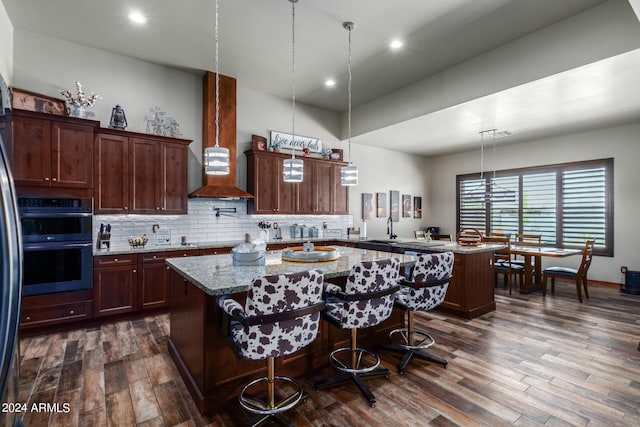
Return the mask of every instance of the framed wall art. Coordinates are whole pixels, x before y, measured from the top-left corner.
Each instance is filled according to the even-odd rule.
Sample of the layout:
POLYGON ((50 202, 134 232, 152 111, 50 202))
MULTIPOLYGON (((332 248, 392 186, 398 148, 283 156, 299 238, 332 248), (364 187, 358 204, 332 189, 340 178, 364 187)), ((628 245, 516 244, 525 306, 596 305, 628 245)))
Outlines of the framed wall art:
POLYGON ((256 135, 252 135, 252 149, 254 150, 265 151, 267 148, 267 139, 264 137, 256 135))
POLYGON ((376 214, 377 217, 387 217, 386 195, 385 193, 376 193, 376 201, 377 205, 376 214))
POLYGON ((362 193, 362 219, 370 219, 374 217, 373 198, 373 194, 369 193, 362 193))
POLYGON ((12 107, 18 109, 58 115, 67 115, 66 105, 64 100, 50 97, 16 88, 12 88, 12 107))
POLYGON ((398 222, 400 217, 400 196, 398 191, 390 190, 390 215, 393 222, 398 222))
POLYGON ((406 194, 402 194, 402 217, 411 217, 411 195, 406 194))
POLYGON ((420 197, 414 197, 414 218, 422 218, 422 198, 420 197))

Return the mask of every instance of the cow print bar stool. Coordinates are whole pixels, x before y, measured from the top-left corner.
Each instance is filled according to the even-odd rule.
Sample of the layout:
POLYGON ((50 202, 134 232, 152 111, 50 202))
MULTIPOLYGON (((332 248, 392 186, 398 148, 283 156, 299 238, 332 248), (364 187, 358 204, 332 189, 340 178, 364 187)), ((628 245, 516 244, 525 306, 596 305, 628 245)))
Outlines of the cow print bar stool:
POLYGON ((395 305, 407 312, 406 328, 396 329, 389 334, 390 339, 395 342, 393 346, 384 346, 384 348, 405 353, 397 365, 399 374, 403 374, 409 362, 414 356, 426 360, 441 364, 446 367, 448 361, 423 351, 430 348, 435 344, 434 338, 427 333, 414 328, 414 312, 419 311, 429 311, 440 305, 444 301, 452 273, 454 258, 454 254, 450 252, 419 255, 413 271, 411 280, 401 280, 400 289, 396 294, 395 305))
POLYGON ((330 364, 343 373, 339 376, 316 382, 316 389, 322 389, 350 382, 354 383, 367 400, 370 406, 375 406, 376 398, 362 380, 382 376, 389 377, 389 369, 379 368, 380 360, 378 355, 357 345, 357 330, 376 326, 390 317, 393 309, 394 293, 399 289, 398 282, 400 262, 395 258, 376 261, 361 261, 353 266, 347 280, 344 292, 339 286, 332 284, 325 284, 325 300, 326 306, 323 317, 336 327, 343 329, 350 329, 350 346, 337 349, 330 354, 330 364))
POLYGON ((293 378, 275 375, 275 358, 291 354, 308 345, 316 339, 319 329, 320 311, 325 307, 322 299, 323 281, 323 273, 319 270, 310 270, 296 273, 267 276, 253 280, 248 291, 244 308, 240 303, 228 296, 219 297, 218 303, 222 310, 231 318, 229 339, 237 355, 243 358, 253 360, 266 360, 267 374, 248 383, 242 390, 239 397, 239 402, 242 408, 255 415, 248 424, 255 427, 271 419, 282 425, 293 425, 281 414, 300 402, 305 396, 300 385, 293 378), (276 382, 292 385, 296 390, 293 394, 276 401, 276 382), (266 382, 266 399, 248 394, 253 390, 263 389, 266 382))

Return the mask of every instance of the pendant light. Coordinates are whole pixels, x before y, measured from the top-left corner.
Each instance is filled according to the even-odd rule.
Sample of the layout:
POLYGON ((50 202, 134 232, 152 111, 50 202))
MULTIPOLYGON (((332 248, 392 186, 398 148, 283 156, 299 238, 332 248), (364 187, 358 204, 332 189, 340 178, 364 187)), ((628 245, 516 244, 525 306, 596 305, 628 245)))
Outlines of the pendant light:
POLYGON ((486 203, 490 202, 497 203, 510 203, 515 202, 515 191, 497 185, 496 182, 495 157, 495 145, 496 129, 491 129, 489 130, 480 131, 481 139, 481 151, 480 178, 481 184, 464 194, 463 199, 464 202, 477 202, 486 203), (493 151, 494 163, 493 178, 490 182, 488 187, 483 175, 484 157, 484 133, 491 133, 493 136, 493 151))
POLYGON ((284 182, 298 183, 303 181, 303 160, 295 158, 294 146, 295 144, 295 5, 299 0, 289 0, 292 4, 292 146, 291 151, 292 157, 289 159, 285 159, 283 163, 283 178, 284 182))
POLYGON ((215 3, 215 90, 215 146, 211 147, 206 147, 204 151, 204 155, 205 173, 209 175, 228 175, 230 172, 230 159, 229 148, 219 147, 219 57, 219 17, 218 0, 215 3))
POLYGON ((352 83, 351 60, 352 31, 356 25, 352 22, 348 21, 343 23, 343 28, 347 29, 349 34, 348 41, 348 161, 349 159, 348 165, 341 168, 341 186, 354 186, 358 184, 358 168, 351 163, 351 120, 352 98, 352 93, 351 89, 352 83))

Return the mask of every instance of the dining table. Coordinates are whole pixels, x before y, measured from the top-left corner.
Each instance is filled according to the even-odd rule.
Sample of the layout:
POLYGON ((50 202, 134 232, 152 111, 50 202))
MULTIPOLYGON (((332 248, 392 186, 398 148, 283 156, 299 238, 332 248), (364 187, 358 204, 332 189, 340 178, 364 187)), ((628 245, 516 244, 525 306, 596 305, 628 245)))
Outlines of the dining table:
POLYGON ((520 255, 524 257, 524 280, 520 287, 520 293, 527 294, 542 289, 542 257, 561 258, 582 254, 582 250, 578 249, 551 247, 547 246, 534 246, 511 244, 511 255, 520 255), (532 264, 532 258, 534 261, 532 264))

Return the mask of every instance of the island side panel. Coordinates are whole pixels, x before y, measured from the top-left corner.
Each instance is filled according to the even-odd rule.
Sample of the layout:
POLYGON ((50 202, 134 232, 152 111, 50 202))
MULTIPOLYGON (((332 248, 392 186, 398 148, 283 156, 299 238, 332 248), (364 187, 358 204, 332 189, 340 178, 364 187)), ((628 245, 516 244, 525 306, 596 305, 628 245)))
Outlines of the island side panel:
POLYGON ((494 287, 494 275, 492 262, 493 258, 493 251, 484 251, 468 253, 456 253, 455 256, 452 277, 445 300, 438 308, 438 310, 471 319, 495 310, 494 287))

